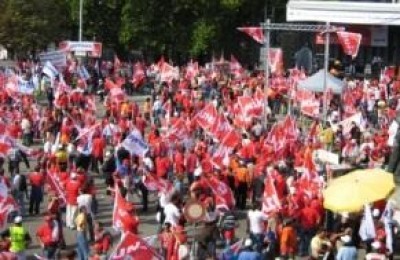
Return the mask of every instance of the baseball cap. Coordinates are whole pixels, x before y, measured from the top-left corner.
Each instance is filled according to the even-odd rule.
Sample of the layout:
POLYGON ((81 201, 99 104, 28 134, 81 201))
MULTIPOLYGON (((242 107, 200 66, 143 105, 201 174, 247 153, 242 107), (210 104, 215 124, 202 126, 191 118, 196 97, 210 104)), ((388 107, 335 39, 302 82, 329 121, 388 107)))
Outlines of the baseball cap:
POLYGON ((22 217, 20 216, 16 216, 14 219, 14 223, 17 224, 18 224, 22 223, 22 217))

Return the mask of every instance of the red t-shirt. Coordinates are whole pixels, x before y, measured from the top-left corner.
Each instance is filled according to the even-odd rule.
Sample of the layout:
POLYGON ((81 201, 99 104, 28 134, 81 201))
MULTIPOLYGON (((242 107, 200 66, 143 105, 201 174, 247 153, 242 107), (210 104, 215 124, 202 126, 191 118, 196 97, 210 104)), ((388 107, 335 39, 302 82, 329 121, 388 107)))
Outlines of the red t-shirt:
POLYGON ((39 238, 42 243, 46 246, 46 245, 50 245, 53 241, 52 236, 52 230, 51 226, 47 223, 45 223, 40 226, 39 227, 36 233, 36 234, 39 238))
POLYGON ((306 207, 301 210, 300 209, 299 217, 299 221, 302 227, 306 229, 310 229, 315 228, 318 224, 320 217, 317 211, 309 206, 306 206, 306 207))
POLYGON ((81 185, 80 181, 71 179, 67 181, 65 191, 66 189, 66 198, 67 204, 76 205, 77 205, 77 198, 79 195, 79 190, 81 185))
POLYGON ((29 174, 29 180, 32 186, 34 186, 39 187, 44 185, 44 183, 45 179, 43 175, 37 172, 33 172, 29 174))
POLYGON ((92 155, 97 158, 103 157, 103 156, 105 145, 104 139, 100 137, 96 137, 98 138, 94 138, 92 146, 92 155))

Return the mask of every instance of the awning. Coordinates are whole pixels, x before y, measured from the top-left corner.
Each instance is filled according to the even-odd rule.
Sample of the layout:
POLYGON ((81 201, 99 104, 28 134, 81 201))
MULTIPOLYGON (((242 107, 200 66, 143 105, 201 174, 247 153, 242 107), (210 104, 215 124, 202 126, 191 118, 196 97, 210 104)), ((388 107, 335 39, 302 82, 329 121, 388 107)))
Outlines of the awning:
POLYGON ((287 21, 320 22, 327 22, 347 24, 385 25, 400 25, 400 3, 379 3, 357 2, 322 1, 290 0, 287 5, 287 21))
MULTIPOLYGON (((303 88, 309 90, 313 92, 317 92, 319 93, 324 92, 324 78, 325 74, 324 70, 321 70, 304 80, 300 81, 299 80, 298 87, 303 88)), ((333 93, 337 94, 341 94, 343 90, 344 86, 344 82, 328 73, 327 74, 327 88, 332 90, 333 93)))

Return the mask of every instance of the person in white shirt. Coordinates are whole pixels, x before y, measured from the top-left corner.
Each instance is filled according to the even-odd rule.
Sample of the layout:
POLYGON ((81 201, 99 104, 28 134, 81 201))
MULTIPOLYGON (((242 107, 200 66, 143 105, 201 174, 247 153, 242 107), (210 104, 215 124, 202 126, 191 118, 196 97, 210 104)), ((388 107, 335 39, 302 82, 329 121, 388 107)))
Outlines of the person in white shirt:
POLYGON ((87 216, 88 229, 89 233, 89 237, 90 241, 94 241, 94 224, 93 226, 94 219, 93 210, 92 212, 93 206, 93 197, 88 191, 86 188, 82 188, 80 195, 77 198, 78 209, 79 208, 84 207, 86 208, 87 216))
POLYGON ((261 205, 258 203, 254 203, 252 209, 248 211, 247 222, 248 227, 247 230, 250 235, 250 237, 255 245, 257 250, 261 250, 263 244, 264 238, 264 231, 265 227, 264 224, 267 220, 267 216, 261 211, 261 205))
POLYGON ((178 204, 178 196, 174 195, 173 195, 170 202, 167 203, 164 207, 164 213, 165 217, 164 224, 166 223, 170 223, 172 227, 175 227, 179 225, 179 222, 181 218, 182 214, 177 206, 178 204))

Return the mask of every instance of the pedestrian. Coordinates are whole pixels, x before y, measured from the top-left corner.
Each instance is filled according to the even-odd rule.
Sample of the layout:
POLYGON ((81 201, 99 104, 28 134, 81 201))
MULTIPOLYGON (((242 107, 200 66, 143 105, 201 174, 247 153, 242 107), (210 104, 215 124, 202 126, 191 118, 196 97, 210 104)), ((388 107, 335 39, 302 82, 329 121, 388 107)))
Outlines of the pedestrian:
POLYGON ((285 259, 294 259, 296 253, 297 247, 297 234, 291 219, 285 219, 283 223, 283 227, 281 231, 280 238, 280 253, 282 258, 285 259))
POLYGON ((343 244, 342 245, 339 249, 336 258, 338 260, 349 260, 358 259, 357 256, 357 249, 352 241, 351 236, 349 235, 345 235, 340 238, 343 244))
POLYGON ((11 191, 11 192, 19 207, 18 206, 18 211, 20 216, 25 216, 25 201, 28 197, 28 192, 26 176, 25 175, 18 172, 14 175, 12 182, 11 191))
POLYGON ((44 218, 44 223, 39 226, 37 230, 36 235, 39 241, 43 251, 43 256, 47 259, 56 259, 56 254, 59 243, 59 231, 61 227, 58 223, 55 218, 56 217, 49 214, 44 218))
POLYGON ((88 260, 90 252, 89 245, 86 234, 87 234, 88 224, 87 218, 88 218, 85 205, 79 208, 79 212, 75 219, 75 224, 77 228, 76 238, 77 240, 77 245, 78 259, 81 260, 88 260))
POLYGON ((77 179, 78 175, 74 172, 72 172, 69 179, 67 180, 65 189, 66 197, 66 226, 71 229, 75 229, 75 225, 74 220, 77 213, 78 206, 77 201, 77 197, 79 196, 79 192, 81 185, 81 184, 77 179))
POLYGON ((34 214, 37 215, 40 213, 40 205, 43 199, 43 192, 45 180, 45 178, 41 172, 40 169, 40 165, 35 166, 35 171, 30 173, 29 176, 29 181, 31 186, 29 202, 29 214, 32 215, 34 214))
POLYGON ((77 204, 78 208, 84 207, 86 208, 87 220, 87 228, 89 235, 89 241, 92 242, 94 241, 94 215, 92 211, 93 207, 93 196, 89 193, 88 188, 84 186, 80 191, 80 195, 77 198, 77 204))
POLYGON ((264 238, 264 224, 267 220, 267 218, 265 214, 261 211, 261 207, 259 203, 255 203, 252 208, 252 209, 248 211, 247 218, 247 231, 249 234, 253 244, 258 252, 260 252, 263 244, 264 238))
POLYGON ((10 227, 1 233, 2 237, 6 237, 10 239, 10 252, 16 254, 18 260, 25 260, 26 258, 26 254, 25 252, 28 246, 31 241, 31 237, 29 233, 26 228, 22 226, 22 220, 23 220, 21 216, 16 216, 14 219, 14 224, 10 227))

